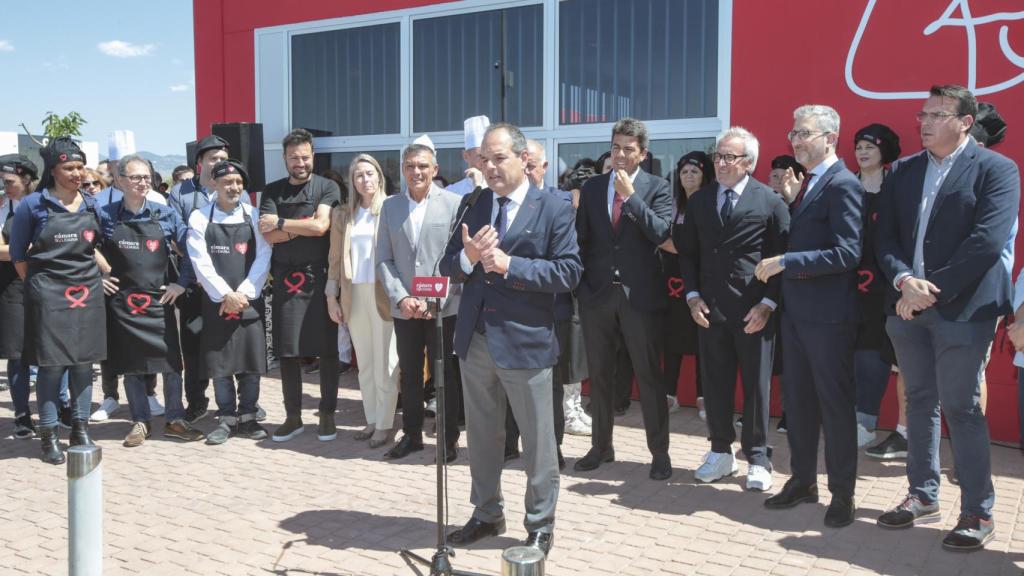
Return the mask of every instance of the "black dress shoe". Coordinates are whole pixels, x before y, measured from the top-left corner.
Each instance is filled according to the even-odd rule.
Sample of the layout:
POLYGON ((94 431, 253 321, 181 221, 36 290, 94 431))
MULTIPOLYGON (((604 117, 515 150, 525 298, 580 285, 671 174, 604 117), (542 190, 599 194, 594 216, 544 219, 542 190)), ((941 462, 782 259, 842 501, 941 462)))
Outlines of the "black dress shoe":
MULTIPOLYGON (((445 460, 446 464, 451 463, 457 459, 457 444, 453 443, 447 445, 445 449, 445 460)), ((436 455, 435 460, 436 462, 436 455)))
POLYGON ((589 471, 597 469, 603 463, 614 462, 614 449, 612 448, 602 451, 595 447, 592 447, 585 456, 578 460, 574 465, 574 470, 579 471, 589 471))
POLYGON ((523 546, 536 548, 542 551, 546 558, 552 546, 554 538, 552 533, 534 531, 528 533, 528 538, 524 541, 523 546))
POLYGON ((670 458, 667 453, 654 455, 649 474, 650 479, 658 481, 666 480, 672 476, 672 467, 670 458))
POLYGON ((422 451, 424 448, 421 438, 415 438, 410 435, 404 435, 401 440, 384 455, 384 459, 401 459, 416 451, 422 451))
POLYGON ((72 421, 72 430, 69 437, 69 446, 95 446, 88 433, 88 420, 84 419, 77 419, 72 421))
POLYGON ((615 406, 614 411, 615 416, 620 417, 625 415, 628 411, 630 407, 630 402, 626 402, 615 406))
POLYGON ((854 520, 855 506, 852 496, 834 494, 832 498, 831 502, 827 510, 824 520, 825 525, 832 528, 840 528, 852 524, 854 520))
POLYGON ((813 484, 806 486, 800 485, 795 478, 790 478, 779 493, 765 500, 764 506, 770 509, 781 509, 790 508, 804 502, 813 503, 818 502, 818 491, 817 484, 813 484))
POLYGON ((510 450, 506 449, 504 453, 504 462, 506 463, 512 460, 519 458, 521 454, 519 450, 517 449, 510 450))
POLYGON ((484 522, 473 517, 466 523, 464 527, 453 532, 447 536, 447 542, 452 545, 461 546, 467 546, 485 537, 501 535, 506 531, 506 526, 503 518, 497 522, 491 523, 484 522))

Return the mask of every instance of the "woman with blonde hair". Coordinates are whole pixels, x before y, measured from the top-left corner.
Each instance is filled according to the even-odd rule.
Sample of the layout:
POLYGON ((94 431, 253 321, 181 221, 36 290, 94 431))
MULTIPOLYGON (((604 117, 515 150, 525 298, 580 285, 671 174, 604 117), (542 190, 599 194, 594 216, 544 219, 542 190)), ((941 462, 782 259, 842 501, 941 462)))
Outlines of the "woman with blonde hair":
POLYGON ((326 293, 328 312, 335 322, 348 325, 359 366, 358 376, 367 426, 354 436, 359 440, 369 439, 370 448, 381 447, 393 438, 395 412, 398 393, 398 360, 389 301, 375 270, 375 250, 378 222, 386 191, 383 173, 377 160, 368 154, 359 154, 350 163, 348 173, 351 192, 346 203, 333 208, 331 220, 329 266, 326 293))

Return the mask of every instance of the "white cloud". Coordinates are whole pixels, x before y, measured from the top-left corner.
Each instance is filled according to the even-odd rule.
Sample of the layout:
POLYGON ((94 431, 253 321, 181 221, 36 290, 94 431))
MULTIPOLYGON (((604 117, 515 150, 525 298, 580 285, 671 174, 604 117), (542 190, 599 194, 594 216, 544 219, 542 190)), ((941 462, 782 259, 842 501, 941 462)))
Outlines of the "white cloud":
POLYGON ((109 56, 120 58, 131 58, 145 56, 151 53, 155 48, 155 44, 144 44, 146 45, 133 44, 118 40, 111 40, 113 41, 102 42, 97 45, 98 49, 103 53, 109 56))
POLYGON ((189 88, 189 84, 176 84, 170 86, 170 91, 175 92, 186 92, 189 88))
POLYGON ((15 49, 13 45, 7 40, 0 40, 0 52, 11 52, 15 49))

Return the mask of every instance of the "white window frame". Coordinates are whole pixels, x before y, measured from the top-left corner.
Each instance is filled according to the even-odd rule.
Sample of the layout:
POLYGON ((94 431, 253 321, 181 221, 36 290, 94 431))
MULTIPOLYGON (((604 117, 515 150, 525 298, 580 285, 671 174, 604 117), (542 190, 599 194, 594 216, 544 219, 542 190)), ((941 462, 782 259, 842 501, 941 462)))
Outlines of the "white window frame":
MULTIPOLYGON (((295 35, 396 23, 400 25, 400 102, 400 131, 394 134, 322 137, 315 139, 316 151, 326 153, 401 149, 421 133, 413 132, 412 101, 416 89, 412 86, 412 32, 414 22, 423 19, 541 4, 543 8, 544 67, 543 76, 543 126, 522 127, 525 135, 545 143, 549 159, 557 159, 557 145, 609 140, 613 123, 559 125, 558 120, 558 90, 559 0, 463 0, 391 11, 254 29, 255 101, 255 120, 264 124, 267 181, 285 176, 280 141, 291 127, 291 39, 295 35)), ((733 0, 719 0, 717 117, 645 121, 652 140, 714 137, 730 125, 733 0)), ((462 147, 462 130, 429 133, 438 148, 462 147)), ((548 171, 549 185, 558 175, 548 171)))

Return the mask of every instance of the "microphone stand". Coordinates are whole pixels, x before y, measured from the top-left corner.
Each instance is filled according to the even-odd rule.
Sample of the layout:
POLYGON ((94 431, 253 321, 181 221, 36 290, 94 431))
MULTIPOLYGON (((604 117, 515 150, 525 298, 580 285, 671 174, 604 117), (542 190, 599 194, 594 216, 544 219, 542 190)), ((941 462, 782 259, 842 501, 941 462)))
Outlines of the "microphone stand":
MULTIPOLYGON (((437 431, 435 436, 436 442, 435 464, 436 472, 436 516, 437 540, 434 554, 430 561, 406 548, 398 553, 407 561, 412 560, 424 566, 430 566, 429 576, 486 576, 481 574, 453 569, 450 560, 455 554, 453 549, 447 544, 445 531, 447 510, 446 427, 445 386, 445 345, 442 312, 442 297, 431 298, 434 315, 436 340, 433 375, 435 385, 437 405, 435 420, 437 431)), ((479 197, 481 189, 477 188, 468 200, 456 221, 446 246, 460 229, 463 218, 479 197)), ((443 253, 434 267, 435 274, 438 269, 443 253)))

